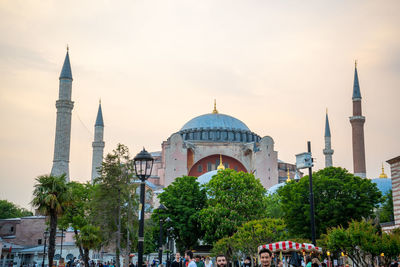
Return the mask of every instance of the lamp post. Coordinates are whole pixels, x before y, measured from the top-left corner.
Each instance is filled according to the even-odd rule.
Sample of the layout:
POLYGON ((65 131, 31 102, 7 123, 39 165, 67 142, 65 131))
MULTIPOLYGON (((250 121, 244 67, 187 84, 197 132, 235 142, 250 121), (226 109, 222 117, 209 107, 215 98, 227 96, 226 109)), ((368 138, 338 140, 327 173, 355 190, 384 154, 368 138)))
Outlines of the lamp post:
POLYGON ((46 254, 46 242, 48 235, 48 231, 45 231, 43 235, 44 237, 44 247, 43 254, 42 267, 46 266, 45 265, 44 266, 46 254))
POLYGON ((152 156, 143 148, 143 150, 135 156, 134 161, 134 165, 136 176, 141 180, 140 189, 139 222, 138 245, 138 267, 143 267, 143 256, 144 234, 144 217, 145 195, 145 181, 150 177, 154 160, 152 156))
POLYGON ((312 180, 312 173, 313 161, 311 153, 311 142, 309 141, 307 142, 308 152, 303 153, 299 154, 296 155, 296 165, 297 169, 299 169, 308 168, 309 172, 309 188, 310 192, 309 196, 310 206, 310 212, 311 230, 312 242, 315 247, 316 245, 316 240, 315 221, 314 202, 314 198, 312 180))

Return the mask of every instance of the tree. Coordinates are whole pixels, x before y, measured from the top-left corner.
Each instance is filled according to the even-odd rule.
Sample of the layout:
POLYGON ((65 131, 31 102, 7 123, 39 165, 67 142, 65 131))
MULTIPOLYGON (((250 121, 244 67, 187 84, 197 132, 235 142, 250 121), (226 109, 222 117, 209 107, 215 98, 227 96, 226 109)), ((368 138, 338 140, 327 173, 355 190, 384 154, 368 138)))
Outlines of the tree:
POLYGON ((390 190, 382 199, 382 206, 378 209, 377 214, 379 218, 380 223, 388 222, 392 222, 394 221, 394 217, 393 204, 392 190, 390 190))
POLYGON ((232 237, 225 237, 215 242, 212 251, 212 255, 216 256, 217 255, 222 254, 226 255, 229 260, 236 260, 243 257, 242 253, 253 258, 257 257, 258 247, 261 245, 275 242, 287 239, 288 235, 286 229, 286 225, 282 219, 266 218, 263 219, 250 221, 245 223, 237 229, 237 231, 232 237))
MULTIPOLYGON (((126 246, 125 255, 130 253, 130 245, 133 238, 133 234, 129 234, 129 241, 126 233, 132 233, 132 227, 134 220, 134 215, 131 214, 132 210, 138 205, 135 196, 135 190, 137 186, 132 180, 133 176, 132 167, 128 148, 122 144, 118 144, 116 149, 111 153, 107 154, 101 168, 101 176, 95 180, 96 184, 91 203, 91 212, 94 226, 100 226, 103 241, 107 244, 111 242, 115 242, 116 254, 116 258, 119 259, 123 247, 126 246)), ((117 259, 117 267, 121 265, 117 259)))
POLYGON ((59 220, 59 228, 66 229, 71 226, 74 230, 76 244, 79 250, 82 259, 86 262, 89 258, 89 249, 99 247, 102 241, 99 233, 96 232, 97 227, 92 224, 90 209, 90 203, 94 188, 94 186, 89 183, 83 184, 75 182, 71 182, 67 184, 70 196, 70 200, 67 206, 65 204, 63 216, 59 220))
POLYGON ((80 229, 80 234, 75 236, 76 244, 82 247, 84 252, 83 257, 84 262, 87 267, 89 266, 89 250, 92 249, 98 248, 100 243, 101 243, 100 228, 89 224, 84 226, 80 229))
POLYGON ((339 227, 331 228, 326 235, 323 236, 323 241, 328 249, 337 253, 344 252, 353 262, 357 266, 367 266, 372 263, 376 262, 377 257, 382 262, 384 266, 388 266, 391 259, 397 257, 400 252, 400 236, 397 230, 389 234, 380 231, 379 227, 375 226, 371 221, 361 220, 363 221, 351 221, 348 228, 339 227))
POLYGON ((250 221, 243 224, 232 237, 235 241, 234 243, 237 250, 242 252, 252 257, 252 258, 257 257, 258 247, 261 245, 276 242, 287 239, 288 235, 284 221, 281 219, 265 218, 263 219, 250 221))
POLYGON ((34 214, 24 208, 22 208, 13 203, 6 200, 0 200, 0 219, 16 218, 21 217, 31 216, 34 214))
POLYGON ((279 194, 275 193, 274 194, 270 194, 266 196, 266 217, 273 218, 282 218, 284 214, 283 212, 281 198, 279 194))
POLYGON ((50 230, 49 243, 48 256, 49 266, 52 266, 55 252, 55 243, 57 227, 57 222, 58 218, 63 212, 63 206, 69 201, 69 196, 65 178, 65 175, 57 176, 53 176, 40 176, 36 179, 36 183, 34 186, 33 197, 34 197, 31 203, 33 207, 36 207, 43 214, 49 217, 50 230))
POLYGON ((164 192, 159 195, 160 201, 167 209, 161 213, 157 208, 153 214, 153 221, 158 222, 160 218, 164 220, 168 217, 170 218, 170 222, 164 222, 164 230, 173 227, 173 229, 171 233, 176 242, 177 247, 179 251, 183 251, 186 249, 192 249, 203 235, 200 226, 199 213, 206 203, 206 191, 201 189, 196 177, 186 176, 176 178, 174 182, 164 189, 164 192))
MULTIPOLYGON (((355 176, 344 169, 339 167, 328 167, 313 174, 313 184, 314 194, 316 234, 317 238, 330 227, 335 227, 339 225, 346 227, 352 219, 359 220, 363 218, 367 218, 373 214, 373 210, 379 202, 382 194, 370 180, 355 176)), ((297 237, 301 237, 306 238, 310 236, 310 217, 309 194, 309 179, 307 175, 298 182, 293 181, 282 187, 277 192, 281 198, 281 203, 284 215, 284 218, 290 233, 297 237)))
POLYGON ((255 178, 253 174, 235 171, 230 169, 220 170, 205 186, 208 199, 206 208, 202 209, 200 213, 200 221, 202 229, 205 231, 204 239, 207 243, 211 244, 224 237, 232 236, 243 223, 252 220, 264 218, 266 214, 266 199, 265 195, 266 191, 259 180, 255 178))

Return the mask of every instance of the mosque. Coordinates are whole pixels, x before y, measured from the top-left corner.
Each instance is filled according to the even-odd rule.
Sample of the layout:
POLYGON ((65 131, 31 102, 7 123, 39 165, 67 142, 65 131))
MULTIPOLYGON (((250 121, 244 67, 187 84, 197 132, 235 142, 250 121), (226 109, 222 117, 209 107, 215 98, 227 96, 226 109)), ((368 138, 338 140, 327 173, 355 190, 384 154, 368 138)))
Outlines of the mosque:
MULTIPOLYGON (((214 109, 209 113, 195 117, 183 125, 180 130, 170 135, 161 145, 161 151, 150 152, 155 159, 151 176, 148 180, 148 187, 153 191, 167 186, 173 182, 175 178, 185 175, 198 177, 202 183, 207 182, 216 171, 218 167, 253 173, 261 182, 263 186, 267 189, 291 179, 298 179, 302 178, 302 173, 296 169, 296 165, 278 160, 278 152, 274 148, 274 139, 270 136, 261 136, 251 131, 245 123, 238 119, 229 115, 220 113, 214 100, 214 109)), ((73 81, 68 49, 66 55, 60 76, 59 98, 56 102, 57 117, 52 175, 66 174, 69 181, 69 163, 71 116, 74 103, 71 99, 72 85, 73 81)), ((361 107, 361 94, 358 78, 357 65, 355 65, 353 92, 353 114, 350 118, 352 129, 353 157, 354 174, 361 177, 366 178, 364 133, 363 126, 365 122, 361 107)), ((100 102, 95 125, 94 140, 92 144, 93 149, 92 164, 92 180, 98 176, 97 169, 101 166, 105 143, 103 139, 104 131, 104 126, 101 106, 100 102)), ((331 135, 328 114, 326 114, 325 129, 325 146, 323 150, 326 167, 333 166, 332 156, 334 151, 331 147, 331 135)))

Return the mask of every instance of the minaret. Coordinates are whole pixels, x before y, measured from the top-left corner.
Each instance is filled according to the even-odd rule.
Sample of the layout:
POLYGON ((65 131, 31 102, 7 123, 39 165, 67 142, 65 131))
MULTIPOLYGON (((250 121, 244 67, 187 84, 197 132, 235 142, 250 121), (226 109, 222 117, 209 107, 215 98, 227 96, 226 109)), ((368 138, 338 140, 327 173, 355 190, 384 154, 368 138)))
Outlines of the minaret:
POLYGON ((101 106, 101 102, 100 101, 97 116, 94 128, 95 128, 94 135, 94 141, 92 144, 93 149, 92 162, 92 172, 91 179, 93 185, 93 183, 95 178, 99 177, 99 168, 101 167, 103 159, 103 152, 105 144, 103 140, 104 130, 104 126, 101 106))
POLYGON ((53 164, 51 172, 51 175, 58 176, 66 173, 66 179, 69 183, 69 163, 70 147, 71 125, 71 117, 74 104, 71 100, 72 90, 72 81, 73 81, 70 64, 68 46, 67 48, 67 52, 59 79, 59 98, 56 102, 57 114, 54 153, 53 164))
POLYGON ((352 126, 352 133, 353 155, 353 159, 354 175, 364 178, 366 178, 365 148, 364 139, 364 133, 363 126, 365 122, 365 118, 362 114, 361 101, 361 96, 359 83, 358 78, 357 66, 357 62, 355 62, 354 84, 353 87, 353 94, 352 98, 353 102, 353 116, 350 117, 350 122, 352 126))
POLYGON ((331 149, 331 136, 329 122, 328 117, 328 113, 326 110, 326 114, 325 133, 324 137, 325 141, 325 148, 323 149, 323 153, 325 156, 325 167, 329 167, 333 166, 332 160, 332 156, 334 152, 335 151, 331 149))

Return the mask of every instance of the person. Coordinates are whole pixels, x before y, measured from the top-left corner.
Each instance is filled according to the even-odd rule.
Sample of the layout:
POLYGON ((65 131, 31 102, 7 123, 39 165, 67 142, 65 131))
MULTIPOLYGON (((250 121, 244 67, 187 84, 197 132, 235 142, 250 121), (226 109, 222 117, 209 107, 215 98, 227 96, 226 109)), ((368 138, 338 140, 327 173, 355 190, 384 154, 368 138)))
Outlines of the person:
POLYGON ((306 265, 306 267, 312 267, 312 261, 310 256, 306 256, 306 261, 305 259, 306 265))
POLYGON ((195 260, 196 266, 199 267, 204 267, 204 263, 205 262, 201 261, 201 257, 200 255, 196 255, 195 260))
POLYGON ((251 267, 251 259, 248 255, 244 261, 243 266, 246 267, 251 267))
POLYGON ((188 249, 185 253, 185 258, 188 263, 187 267, 197 267, 197 266, 194 260, 193 259, 193 252, 189 250, 188 249))
POLYGON ((171 267, 184 267, 183 261, 181 261, 181 256, 179 252, 178 251, 175 255, 175 260, 173 262, 171 267))
POLYGON ((261 263, 261 267, 270 267, 271 265, 272 257, 272 253, 269 249, 265 248, 262 248, 259 252, 260 259, 261 263))
POLYGON ((216 263, 217 267, 226 267, 227 265, 227 261, 225 255, 221 255, 223 254, 219 255, 216 258, 216 263))
POLYGON ((206 266, 204 267, 212 267, 212 261, 211 261, 209 256, 208 255, 205 259, 204 265, 206 266))
POLYGON ((277 261, 277 265, 275 266, 279 267, 283 267, 283 261, 278 258, 277 261))

